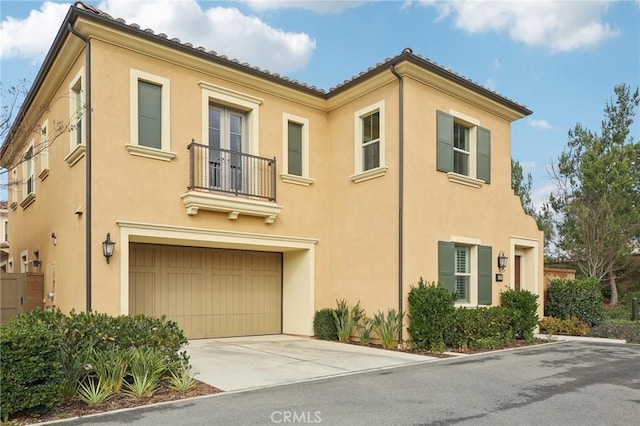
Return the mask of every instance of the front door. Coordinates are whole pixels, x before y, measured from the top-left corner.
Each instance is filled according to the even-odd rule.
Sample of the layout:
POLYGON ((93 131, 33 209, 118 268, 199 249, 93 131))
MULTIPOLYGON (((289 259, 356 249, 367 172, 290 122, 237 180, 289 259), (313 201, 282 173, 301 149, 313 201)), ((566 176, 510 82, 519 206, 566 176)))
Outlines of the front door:
POLYGON ((519 255, 515 255, 514 260, 514 289, 518 292, 521 288, 521 256, 519 255))
POLYGON ((243 167, 242 154, 244 146, 245 124, 246 118, 244 113, 216 105, 209 105, 209 186, 222 191, 231 192, 242 191, 243 184, 242 173, 243 167))

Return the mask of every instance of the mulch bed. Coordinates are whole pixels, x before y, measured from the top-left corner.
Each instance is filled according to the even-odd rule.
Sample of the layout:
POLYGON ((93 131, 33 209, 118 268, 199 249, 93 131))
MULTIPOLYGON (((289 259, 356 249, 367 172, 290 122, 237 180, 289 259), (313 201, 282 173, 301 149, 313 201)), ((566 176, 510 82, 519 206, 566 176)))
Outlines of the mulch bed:
POLYGON ((94 414, 164 402, 174 401, 201 396, 219 393, 223 391, 215 387, 199 381, 197 381, 193 389, 187 392, 181 392, 175 391, 166 386, 160 387, 151 397, 140 399, 131 397, 121 393, 116 394, 103 404, 97 405, 92 407, 77 399, 66 401, 58 405, 55 410, 51 413, 35 417, 28 414, 18 414, 11 418, 11 424, 20 425, 25 425, 84 416, 94 414))

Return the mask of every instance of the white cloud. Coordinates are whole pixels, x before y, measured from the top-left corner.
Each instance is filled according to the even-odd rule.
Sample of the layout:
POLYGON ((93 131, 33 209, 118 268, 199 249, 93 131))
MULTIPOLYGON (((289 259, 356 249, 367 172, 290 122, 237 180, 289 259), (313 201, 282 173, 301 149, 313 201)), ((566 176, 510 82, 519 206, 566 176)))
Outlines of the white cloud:
POLYGON ((548 202, 550 196, 556 188, 554 182, 550 180, 546 180, 540 184, 533 187, 531 191, 531 197, 532 203, 536 211, 540 209, 544 203, 548 202))
POLYGON ((533 127, 538 129, 547 130, 551 129, 552 127, 546 120, 542 119, 539 120, 535 119, 528 119, 528 124, 533 127))
POLYGON ((485 82, 484 87, 485 87, 491 90, 496 91, 496 90, 497 83, 491 78, 490 78, 485 82))
POLYGON ((442 2, 431 0, 424 0, 420 3, 438 8, 439 14, 438 21, 452 15, 454 18, 455 26, 471 33, 494 32, 507 32, 512 39, 530 46, 541 46, 553 53, 563 52, 596 46, 608 39, 616 36, 620 32, 608 23, 601 21, 612 1, 576 1, 554 0, 522 1, 497 1, 489 3, 484 1, 466 1, 442 2))
MULTIPOLYGON (((113 17, 125 19, 128 24, 135 23, 143 28, 151 28, 156 33, 165 33, 170 38, 179 38, 183 43, 187 42, 249 64, 283 74, 290 73, 304 67, 309 61, 316 47, 316 42, 304 33, 287 32, 270 26, 257 17, 244 15, 235 7, 210 7, 203 10, 195 0, 149 0, 131 1, 107 0, 100 3, 98 7, 113 17)), ((45 2, 39 10, 35 10, 25 19, 6 18, 0 25, 0 37, 2 41, 0 51, 0 58, 5 59, 16 57, 32 59, 36 61, 42 60, 52 43, 56 33, 69 9, 70 4, 45 2)))
POLYGON ((501 69, 501 64, 498 58, 494 58, 492 63, 493 67, 496 71, 501 69))
POLYGON ((17 58, 30 59, 36 62, 44 57, 52 43, 63 20, 71 5, 70 3, 56 3, 48 1, 43 3, 39 10, 32 10, 26 18, 20 19, 8 17, 0 23, 0 59, 6 59, 17 58))
POLYGON ((260 12, 267 10, 292 9, 299 9, 308 10, 313 12, 322 14, 335 13, 340 13, 346 9, 358 7, 365 3, 361 1, 345 0, 242 0, 250 9, 260 12))

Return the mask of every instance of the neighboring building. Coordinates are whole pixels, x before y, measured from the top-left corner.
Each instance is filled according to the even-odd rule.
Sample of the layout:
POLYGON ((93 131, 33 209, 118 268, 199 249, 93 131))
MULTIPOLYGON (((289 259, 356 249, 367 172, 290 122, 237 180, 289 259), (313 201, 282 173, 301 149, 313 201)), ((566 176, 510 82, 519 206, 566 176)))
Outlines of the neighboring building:
POLYGON ((9 242, 8 233, 9 229, 8 218, 8 203, 5 199, 0 202, 0 268, 0 272, 10 272, 8 264, 9 248, 9 242))
POLYGON ((29 266, 37 259, 45 275, 45 295, 53 294, 49 302, 65 311, 91 309, 112 314, 143 313, 175 319, 191 338, 280 333, 311 335, 314 312, 345 298, 351 305, 359 301, 369 314, 389 308, 407 310, 407 292, 422 277, 458 291, 460 306, 499 305, 501 289, 518 287, 540 294, 543 288, 543 236, 511 190, 511 122, 532 113, 527 108, 406 50, 327 92, 125 23, 79 2, 69 12, 1 152, 0 163, 21 184, 10 200, 11 238, 10 256, 29 266), (102 244, 108 234, 116 244, 113 256, 105 260, 102 244), (51 129, 58 123, 71 123, 70 131, 56 136, 51 129), (496 259, 502 252, 509 259, 505 270, 499 272, 496 259), (37 134, 24 130, 26 123, 38 123, 37 134), (43 150, 38 142, 56 139, 43 150))

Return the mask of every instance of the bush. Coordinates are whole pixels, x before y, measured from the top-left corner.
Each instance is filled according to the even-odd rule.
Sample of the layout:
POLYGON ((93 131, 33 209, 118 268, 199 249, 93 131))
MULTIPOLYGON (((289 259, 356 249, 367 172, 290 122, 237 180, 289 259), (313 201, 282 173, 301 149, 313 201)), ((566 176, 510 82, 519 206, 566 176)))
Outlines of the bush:
POLYGON ((585 336, 589 330, 589 326, 585 323, 581 321, 576 317, 572 317, 567 319, 563 319, 551 317, 547 317, 539 321, 540 332, 544 334, 553 335, 585 336))
POLYGON ((512 310, 505 307, 496 306, 494 307, 485 307, 474 309, 458 308, 455 313, 455 322, 452 346, 465 350, 468 349, 494 349, 513 341, 514 337, 513 329, 512 325, 513 321, 512 310))
POLYGON ((539 296, 525 290, 507 290, 501 293, 502 305, 511 310, 513 330, 515 337, 530 341, 534 339, 534 330, 538 322, 538 317, 537 313, 538 305, 537 301, 539 296))
POLYGON ((448 342, 450 343, 454 327, 455 302, 458 296, 437 283, 426 284, 421 277, 417 287, 412 286, 408 295, 410 324, 407 331, 411 334, 413 346, 419 349, 426 349, 436 352, 444 351, 448 342))
POLYGON ((587 278, 572 280, 566 280, 560 279, 551 281, 548 288, 547 299, 545 310, 545 316, 566 319, 576 316, 575 317, 591 326, 599 324, 603 322, 602 297, 599 284, 596 280, 587 278))
POLYGON ((396 347, 398 343, 398 338, 402 329, 403 317, 403 313, 399 314, 395 309, 390 309, 385 318, 385 313, 380 311, 374 315, 373 322, 373 330, 376 334, 381 342, 382 346, 386 349, 391 349, 396 347))
POLYGON ((337 340, 338 336, 337 329, 333 315, 334 309, 329 308, 325 308, 320 310, 316 311, 314 318, 313 324, 314 334, 316 338, 324 340, 337 340))
POLYGON ((599 337, 619 339, 623 339, 627 341, 627 343, 633 343, 640 344, 640 321, 627 321, 623 322, 607 323, 591 328, 588 335, 592 337, 599 337))
POLYGON ((0 326, 0 381, 2 385, 2 391, 0 395, 0 415, 4 421, 16 413, 24 412, 36 415, 46 412, 61 401, 61 394, 60 389, 63 376, 63 371, 60 359, 60 337, 45 325, 40 323, 31 323, 18 320, 0 326))
POLYGON ((620 305, 625 308, 627 308, 631 311, 633 297, 638 299, 638 303, 640 304, 640 291, 634 291, 624 294, 620 299, 620 305))

